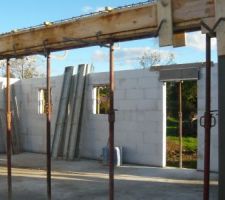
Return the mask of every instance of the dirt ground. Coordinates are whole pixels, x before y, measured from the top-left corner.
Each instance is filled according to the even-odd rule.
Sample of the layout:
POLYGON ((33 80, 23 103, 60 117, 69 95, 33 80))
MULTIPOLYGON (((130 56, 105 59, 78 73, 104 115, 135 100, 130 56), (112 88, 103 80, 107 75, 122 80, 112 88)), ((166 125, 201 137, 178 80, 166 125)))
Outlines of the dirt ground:
MULTIPOLYGON (((144 166, 124 165, 121 167, 117 167, 115 171, 115 200, 195 200, 202 199, 202 191, 203 187, 202 182, 203 173, 195 170, 187 169, 163 168, 159 168, 144 166)), ((104 200, 108 199, 108 167, 103 165, 97 161, 90 160, 72 161, 74 162, 56 160, 58 161, 52 161, 52 200, 104 200)), ((14 156, 13 157, 13 167, 12 171, 13 177, 13 200, 42 200, 46 199, 46 186, 45 155, 28 153, 24 153, 14 156)), ((7 200, 7 182, 6 159, 5 155, 0 155, 0 200, 7 200)), ((217 192, 218 192, 217 185, 217 174, 211 174, 210 200, 214 200, 218 199, 217 192)))
MULTIPOLYGON (((167 166, 178 167, 179 167, 179 144, 173 143, 175 142, 167 141, 167 166)), ((197 150, 195 151, 188 151, 184 149, 183 148, 182 157, 183 168, 189 168, 196 169, 197 167, 197 150)))

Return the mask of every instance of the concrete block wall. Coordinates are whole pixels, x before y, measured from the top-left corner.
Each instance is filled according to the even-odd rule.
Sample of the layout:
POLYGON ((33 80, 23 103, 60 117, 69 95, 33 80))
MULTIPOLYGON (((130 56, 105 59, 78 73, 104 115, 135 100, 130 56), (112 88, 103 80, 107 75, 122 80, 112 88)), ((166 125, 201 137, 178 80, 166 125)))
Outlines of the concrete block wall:
MULTIPOLYGON (((0 108, 4 113, 5 109, 5 90, 4 90, 6 86, 6 78, 0 77, 0 108)), ((0 137, 0 148, 0 153, 4 153, 5 151, 5 142, 4 142, 2 137, 0 137)), ((10 78, 10 84, 16 84, 16 82, 20 79, 16 79, 12 78, 11 80, 10 78)), ((7 134, 5 133, 0 133, 0 136, 3 134, 7 134)))
MULTIPOLYGON (((166 111, 163 99, 166 95, 165 85, 158 81, 158 73, 147 70, 131 70, 127 71, 120 71, 115 73, 115 109, 119 110, 116 111, 115 134, 115 146, 122 146, 124 151, 124 161, 130 163, 145 164, 155 166, 165 166, 165 152, 165 141, 166 135, 165 130, 166 114, 163 110, 166 111)), ((102 152, 102 148, 107 145, 108 139, 108 116, 104 115, 94 114, 93 107, 93 99, 94 101, 93 90, 94 86, 102 84, 106 84, 109 82, 108 73, 89 74, 89 86, 87 91, 87 99, 85 111, 86 115, 85 116, 81 138, 81 156, 91 158, 99 159, 102 152)))
MULTIPOLYGON (((19 81, 16 85, 16 94, 18 98, 19 106, 20 118, 21 138, 23 146, 24 151, 32 152, 45 153, 46 151, 46 114, 38 114, 38 93, 39 89, 46 88, 46 80, 42 78, 36 78, 34 79, 28 79, 19 81)), ((58 110, 58 105, 60 97, 61 92, 61 88, 63 77, 61 76, 51 78, 51 89, 53 109, 52 112, 51 140, 53 138, 54 128, 58 110)))
MULTIPOLYGON (((199 121, 200 117, 204 115, 205 109, 205 68, 202 68, 200 72, 200 79, 198 82, 198 162, 197 167, 200 171, 204 169, 204 135, 204 128, 200 126, 199 121)), ((210 155, 211 157, 211 161, 210 166, 211 164, 211 170, 217 172, 218 170, 218 116, 216 116, 217 123, 216 126, 211 128, 211 151, 210 155)), ((211 75, 211 110, 218 110, 218 68, 215 64, 213 68, 212 66, 211 75)))
MULTIPOLYGON (((116 81, 115 90, 115 108, 119 111, 116 111, 115 136, 115 145, 124 147, 124 161, 130 163, 146 164, 156 166, 165 166, 166 157, 166 88, 164 84, 158 81, 158 73, 145 70, 116 71, 115 77, 116 81)), ((21 138, 24 151, 46 153, 46 116, 38 114, 38 90, 46 87, 46 80, 41 78, 17 81, 17 79, 12 79, 10 83, 15 83, 16 95, 19 109, 21 133, 21 138)), ((86 92, 87 98, 85 104, 84 118, 82 127, 81 140, 81 156, 85 157, 99 159, 102 152, 102 147, 106 146, 108 141, 108 116, 94 114, 93 107, 94 97, 93 87, 100 84, 106 84, 109 82, 108 73, 93 73, 88 76, 88 88, 86 92)), ((59 76, 51 78, 53 111, 52 116, 52 130, 51 135, 53 136, 56 118, 57 117, 58 105, 60 98, 63 76, 59 76)), ((204 114, 205 108, 205 67, 200 72, 200 79, 198 82, 198 119, 204 114)), ((218 171, 218 126, 212 128, 211 141, 211 171, 218 171)), ((198 169, 202 171, 204 163, 204 129, 198 124, 198 169)), ((212 97, 211 102, 212 106, 212 110, 217 110, 218 100, 217 69, 217 65, 212 68, 212 97)), ((5 109, 3 90, 5 86, 5 78, 0 78, 0 83, 1 87, 0 94, 0 109, 5 109)), ((3 141, 0 139, 0 153, 4 151, 3 141)))
MULTIPOLYGON (((132 70, 130 71, 124 71, 116 72, 115 101, 115 108, 119 110, 116 112, 115 135, 115 145, 124 147, 124 156, 125 162, 131 163, 146 164, 154 166, 165 166, 165 132, 163 132, 163 125, 165 128, 165 113, 162 112, 163 106, 163 95, 165 98, 165 86, 158 81, 158 73, 145 70, 132 70)), ((15 83, 16 95, 19 110, 21 134, 21 140, 24 151, 42 153, 46 153, 46 116, 38 113, 38 90, 46 87, 46 80, 41 78, 22 80, 15 83)), ((108 84, 108 73, 95 73, 88 76, 88 88, 86 92, 87 96, 85 104, 84 119, 82 127, 81 140, 81 156, 85 157, 99 159, 102 152, 102 148, 107 145, 108 137, 108 116, 94 114, 93 109, 93 104, 95 97, 93 94, 93 87, 100 84, 108 84)), ((51 134, 53 139, 54 128, 56 120, 61 91, 63 76, 51 78, 52 96, 53 109, 52 116, 52 127, 51 134)))

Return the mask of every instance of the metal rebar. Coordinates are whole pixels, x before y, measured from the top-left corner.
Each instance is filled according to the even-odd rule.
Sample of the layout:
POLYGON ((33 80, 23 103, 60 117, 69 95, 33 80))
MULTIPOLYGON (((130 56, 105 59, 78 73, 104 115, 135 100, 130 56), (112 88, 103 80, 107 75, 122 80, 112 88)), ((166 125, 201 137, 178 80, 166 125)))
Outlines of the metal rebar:
POLYGON ((208 200, 209 198, 209 191, 210 171, 210 144, 211 124, 211 111, 210 113, 211 105, 211 99, 210 101, 211 95, 211 39, 209 34, 206 34, 206 87, 205 110, 205 115, 204 119, 205 119, 204 125, 205 129, 205 141, 204 160, 204 191, 203 198, 204 200, 208 200))
POLYGON ((178 91, 179 95, 179 114, 178 112, 179 118, 179 167, 182 168, 182 152, 183 148, 182 139, 183 135, 182 128, 183 123, 182 125, 183 118, 182 113, 182 81, 180 81, 179 84, 179 93, 178 91))
POLYGON ((110 100, 109 121, 109 200, 114 200, 114 126, 115 120, 114 101, 114 48, 113 44, 114 43, 110 44, 110 72, 109 76, 110 82, 110 94, 109 92, 110 100))
POLYGON ((51 200, 51 97, 50 80, 50 53, 51 52, 47 51, 47 56, 46 54, 47 60, 47 75, 46 80, 47 88, 47 95, 46 120, 46 141, 47 159, 47 192, 48 200, 51 200))
POLYGON ((12 196, 12 182, 11 165, 11 160, 12 144, 11 127, 11 116, 10 99, 10 68, 9 59, 7 59, 6 70, 7 81, 6 90, 6 114, 7 130, 6 135, 7 133, 7 166, 8 190, 8 200, 11 200, 12 196))

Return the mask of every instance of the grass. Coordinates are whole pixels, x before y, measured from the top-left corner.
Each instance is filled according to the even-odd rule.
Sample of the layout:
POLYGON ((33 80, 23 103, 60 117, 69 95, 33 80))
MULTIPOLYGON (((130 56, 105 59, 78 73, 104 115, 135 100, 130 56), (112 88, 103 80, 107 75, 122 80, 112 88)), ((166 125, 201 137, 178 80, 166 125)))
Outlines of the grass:
MULTIPOLYGON (((191 137, 183 137, 182 142, 183 140, 183 149, 182 153, 183 167, 186 168, 192 168, 196 169, 197 167, 197 138, 191 137)), ((167 136, 167 166, 178 167, 179 167, 179 138, 176 136, 167 136)))
MULTIPOLYGON (((182 139, 183 145, 183 149, 187 151, 197 151, 197 138, 191 137, 183 137, 182 139)), ((179 145, 179 137, 175 136, 167 136, 167 141, 175 144, 179 145)))
POLYGON ((178 131, 178 120, 174 118, 170 117, 168 117, 167 120, 167 135, 169 136, 173 136, 177 135, 178 131))
MULTIPOLYGON (((167 120, 167 166, 178 167, 179 167, 179 149, 178 124, 178 120, 174 118, 168 117, 167 120)), ((186 136, 190 134, 186 134, 182 139, 183 147, 182 157, 183 161, 183 167, 186 168, 197 168, 197 138, 193 136, 186 136)))

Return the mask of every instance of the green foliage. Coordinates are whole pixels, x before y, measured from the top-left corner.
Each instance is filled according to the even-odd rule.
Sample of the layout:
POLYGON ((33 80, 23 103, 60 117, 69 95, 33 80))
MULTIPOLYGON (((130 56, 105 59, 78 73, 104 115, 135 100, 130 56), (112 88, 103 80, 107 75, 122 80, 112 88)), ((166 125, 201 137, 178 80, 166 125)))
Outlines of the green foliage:
MULTIPOLYGON (((197 138, 195 137, 183 137, 182 141, 183 143, 183 149, 187 151, 197 151, 197 138)), ((167 136, 167 141, 173 142, 174 143, 178 145, 179 145, 179 137, 175 136, 167 136)))
MULTIPOLYGON (((197 135, 197 122, 198 121, 194 120, 197 114, 197 81, 184 81, 182 85, 182 101, 183 107, 182 105, 183 121, 183 131, 184 135, 195 136, 197 135)), ((178 82, 168 82, 167 85, 167 130, 169 135, 177 135, 175 134, 179 131, 174 127, 178 127, 178 114, 179 110, 178 109, 179 105, 178 98, 178 82)))
MULTIPOLYGON (((197 81, 184 81, 182 85, 182 98, 183 108, 182 106, 183 112, 183 119, 186 120, 190 120, 197 112, 197 81)), ((177 118, 178 116, 178 82, 168 82, 167 85, 167 115, 168 117, 177 118)))
MULTIPOLYGON (((43 64, 43 60, 40 57, 36 56, 26 56, 28 57, 23 57, 16 59, 10 59, 10 70, 12 74, 15 78, 25 79, 37 77, 43 77, 45 73, 41 73, 40 70, 40 66, 44 65, 43 64)), ((0 66, 1 74, 4 76, 6 69, 6 62, 5 60, 1 60, 0 62, 0 66)))
POLYGON ((110 90, 108 86, 104 86, 106 87, 102 87, 100 91, 100 113, 102 113, 107 114, 109 111, 109 94, 110 90))

